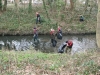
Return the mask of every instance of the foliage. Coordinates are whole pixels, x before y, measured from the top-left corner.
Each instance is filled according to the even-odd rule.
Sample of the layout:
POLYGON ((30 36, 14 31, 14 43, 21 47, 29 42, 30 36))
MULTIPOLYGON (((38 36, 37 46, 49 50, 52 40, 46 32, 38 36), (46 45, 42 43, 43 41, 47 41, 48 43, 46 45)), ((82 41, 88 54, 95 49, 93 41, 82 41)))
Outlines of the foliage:
POLYGON ((28 12, 31 13, 32 11, 32 0, 29 0, 29 5, 28 12))
POLYGON ((76 1, 76 3, 77 7, 72 11, 70 10, 69 5, 68 3, 67 7, 65 11, 65 2, 62 0, 57 0, 51 1, 51 4, 46 3, 49 1, 50 2, 49 0, 44 0, 45 4, 44 8, 43 9, 43 5, 38 5, 34 6, 30 4, 19 4, 19 7, 17 13, 15 7, 14 8, 14 4, 8 4, 7 9, 7 11, 3 12, 0 16, 0 31, 1 29, 0 33, 4 33, 4 32, 9 34, 9 32, 13 33, 13 32, 17 33, 17 31, 20 35, 27 34, 33 34, 32 32, 33 30, 31 29, 35 26, 39 27, 40 28, 39 33, 40 31, 43 35, 44 34, 49 32, 49 29, 54 28, 56 30, 58 25, 62 26, 63 29, 62 30, 64 34, 65 32, 69 31, 70 28, 72 30, 69 32, 73 33, 74 32, 79 33, 80 31, 84 33, 84 32, 88 32, 90 31, 95 32, 96 24, 97 7, 95 5, 93 8, 91 12, 91 14, 89 14, 90 10, 89 8, 86 12, 87 13, 83 15, 85 20, 84 22, 80 22, 79 19, 79 15, 82 15, 83 13, 84 8, 84 4, 80 4, 80 2, 78 6, 76 1), (41 24, 37 24, 36 26, 36 15, 35 13, 38 11, 40 13, 41 19, 41 24), (26 30, 27 32, 27 33, 25 32, 26 30), (75 25, 77 26, 74 26, 75 25))
POLYGON ((0 0, 0 11, 2 11, 2 0, 0 0))
POLYGON ((55 54, 57 53, 53 54, 49 53, 50 54, 38 52, 30 50, 31 51, 16 51, 18 52, 14 51, 0 51, 0 67, 1 65, 0 69, 3 75, 10 74, 19 74, 23 75, 26 74, 26 71, 29 75, 29 73, 33 74, 35 73, 39 75, 44 74, 48 74, 46 73, 50 74, 53 73, 57 74, 61 73, 59 74, 70 74, 70 73, 74 75, 75 73, 75 75, 79 74, 84 75, 88 75, 92 74, 97 75, 95 74, 99 73, 100 66, 99 61, 100 63, 100 55, 99 53, 95 51, 90 51, 81 53, 73 54, 75 55, 63 54, 55 54), (97 61, 99 62, 96 62, 97 61), (32 71, 33 70, 35 71, 32 71))

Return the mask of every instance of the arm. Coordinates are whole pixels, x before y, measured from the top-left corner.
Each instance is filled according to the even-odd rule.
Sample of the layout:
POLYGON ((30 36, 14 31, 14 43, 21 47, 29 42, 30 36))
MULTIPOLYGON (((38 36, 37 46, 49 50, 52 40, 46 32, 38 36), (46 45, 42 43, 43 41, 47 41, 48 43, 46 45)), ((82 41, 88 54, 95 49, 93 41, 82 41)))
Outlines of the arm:
POLYGON ((62 47, 63 50, 67 45, 65 42, 62 47))

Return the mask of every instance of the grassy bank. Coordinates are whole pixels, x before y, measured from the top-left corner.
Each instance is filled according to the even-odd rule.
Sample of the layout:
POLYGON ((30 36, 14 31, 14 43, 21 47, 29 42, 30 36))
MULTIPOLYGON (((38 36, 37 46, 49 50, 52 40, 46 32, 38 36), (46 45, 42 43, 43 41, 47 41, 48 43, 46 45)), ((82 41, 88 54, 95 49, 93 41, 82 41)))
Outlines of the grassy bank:
POLYGON ((92 51, 84 52, 72 55, 66 54, 62 54, 54 53, 55 54, 48 53, 50 54, 38 52, 32 51, 20 51, 22 52, 18 51, 0 51, 0 69, 1 75, 100 75, 100 52, 92 51))
POLYGON ((72 34, 81 33, 95 33, 96 29, 96 24, 97 16, 96 18, 97 12, 97 8, 94 7, 91 13, 92 14, 89 14, 89 10, 87 10, 86 14, 83 15, 85 19, 85 21, 84 22, 80 22, 79 19, 79 14, 82 14, 83 12, 84 7, 80 8, 78 8, 72 11, 68 10, 64 11, 63 8, 64 10, 63 4, 61 8, 60 6, 60 9, 57 9, 57 7, 54 7, 51 12, 49 5, 48 7, 48 5, 47 4, 47 9, 50 20, 50 22, 48 19, 45 11, 42 5, 40 6, 36 6, 32 8, 32 12, 29 13, 28 11, 28 7, 26 4, 24 8, 24 5, 20 5, 20 7, 17 12, 15 9, 15 6, 13 5, 11 5, 7 7, 7 11, 0 13, 0 34, 3 35, 8 35, 6 34, 13 35, 26 35, 33 34, 33 27, 38 27, 40 35, 41 34, 48 34, 50 29, 53 28, 56 30, 57 30, 57 26, 60 25, 62 28, 63 33, 67 34, 68 33, 74 33, 72 34), (36 14, 34 14, 38 11, 39 11, 41 16, 42 23, 37 25, 35 24, 36 18, 36 14))

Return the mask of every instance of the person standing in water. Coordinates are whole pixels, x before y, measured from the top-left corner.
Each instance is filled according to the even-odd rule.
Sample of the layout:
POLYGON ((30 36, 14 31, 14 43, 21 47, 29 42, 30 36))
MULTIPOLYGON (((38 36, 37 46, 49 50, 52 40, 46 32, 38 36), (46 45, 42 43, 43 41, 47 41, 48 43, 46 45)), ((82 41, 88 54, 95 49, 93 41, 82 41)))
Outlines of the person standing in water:
POLYGON ((56 37, 57 35, 57 39, 62 39, 62 31, 60 26, 58 26, 57 32, 56 37))
POLYGON ((57 42, 55 39, 55 31, 56 30, 52 29, 50 31, 51 42, 53 47, 55 47, 57 42))
POLYGON ((34 27, 33 31, 34 37, 33 35, 34 39, 34 42, 38 41, 38 31, 36 27, 34 27))

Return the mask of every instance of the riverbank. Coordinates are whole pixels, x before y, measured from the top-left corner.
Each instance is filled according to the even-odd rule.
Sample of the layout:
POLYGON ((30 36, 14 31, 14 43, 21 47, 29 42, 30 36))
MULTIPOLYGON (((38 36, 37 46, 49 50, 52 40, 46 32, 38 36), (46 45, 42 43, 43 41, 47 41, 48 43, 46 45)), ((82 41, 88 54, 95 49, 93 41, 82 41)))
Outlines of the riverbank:
MULTIPOLYGON (((79 21, 79 13, 80 15, 83 11, 84 10, 80 10, 80 12, 76 10, 72 11, 69 11, 69 10, 65 12, 66 11, 62 11, 62 10, 58 12, 57 10, 56 12, 54 8, 51 13, 49 9, 48 8, 48 13, 50 20, 48 18, 44 9, 43 10, 43 6, 39 7, 33 7, 32 11, 33 12, 29 13, 27 8, 22 8, 24 7, 18 8, 20 9, 16 12, 15 8, 10 6, 10 7, 7 8, 7 11, 0 13, 0 35, 4 36, 5 35, 33 35, 33 28, 36 27, 38 28, 39 32, 39 34, 47 34, 45 35, 49 34, 50 29, 53 28, 57 31, 57 29, 58 25, 62 27, 61 28, 63 32, 63 34, 88 34, 95 33, 96 31, 97 14, 97 11, 93 12, 91 12, 91 14, 86 13, 84 16, 84 21, 82 22, 79 21), (35 13, 39 10, 41 17, 41 24, 36 24, 36 15, 35 13)), ((97 9, 96 7, 95 10, 97 9)))
MULTIPOLYGON (((16 32, 12 31, 14 32, 0 32, 0 36, 28 36, 33 35, 33 32, 29 33, 22 33, 16 32)), ((64 32, 63 35, 93 35, 97 33, 95 32, 91 32, 93 31, 89 32, 76 32, 78 33, 72 32, 64 32)), ((50 33, 49 32, 45 33, 41 33, 40 31, 39 35, 50 35, 50 33)))
POLYGON ((45 53, 37 52, 30 50, 32 51, 6 51, 2 50, 4 51, 0 51, 0 61, 1 61, 0 65, 0 69, 1 75, 9 75, 7 74, 14 75, 19 75, 17 74, 24 75, 31 75, 29 74, 34 75, 79 75, 77 74, 82 75, 99 75, 100 73, 100 52, 96 51, 97 50, 93 50, 89 51, 91 50, 85 52, 79 53, 72 55, 67 54, 63 53, 65 54, 51 53, 45 53))

